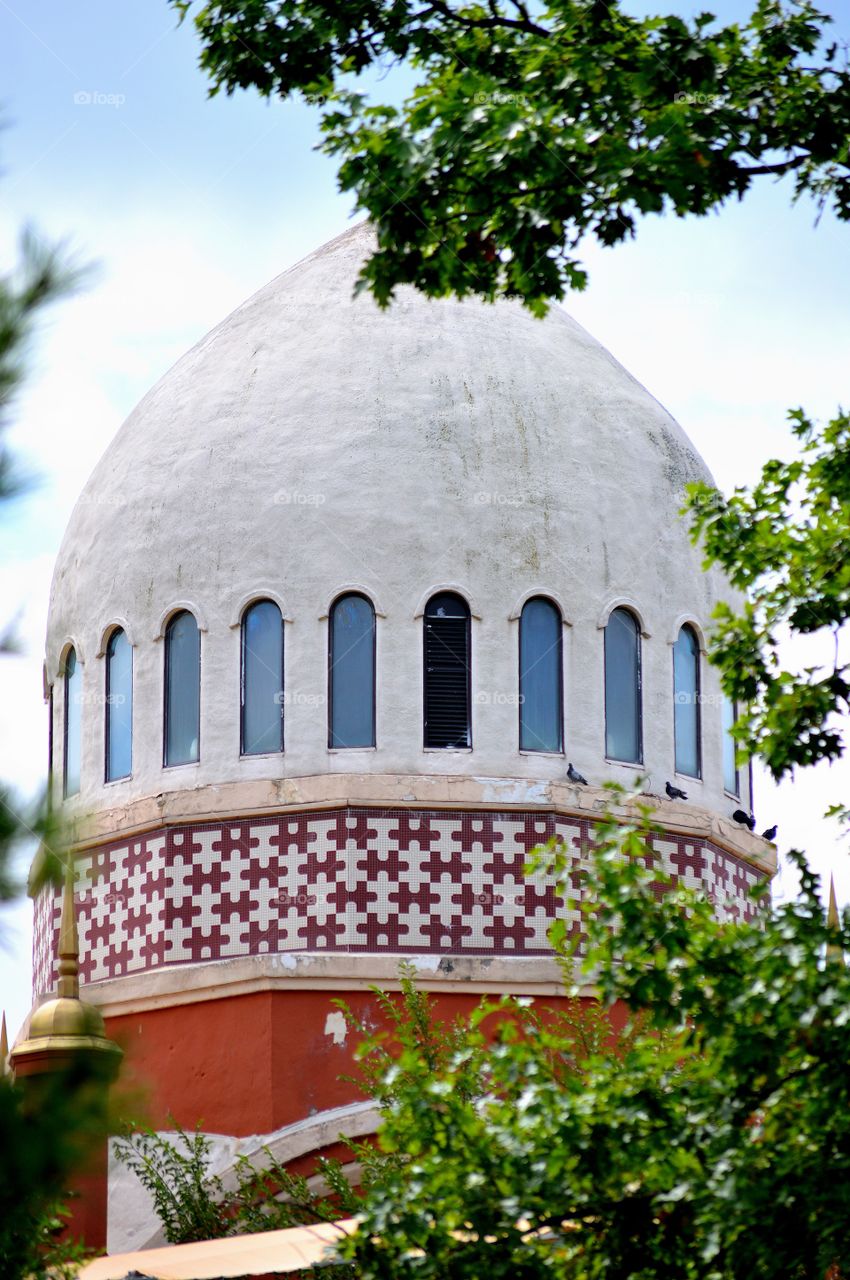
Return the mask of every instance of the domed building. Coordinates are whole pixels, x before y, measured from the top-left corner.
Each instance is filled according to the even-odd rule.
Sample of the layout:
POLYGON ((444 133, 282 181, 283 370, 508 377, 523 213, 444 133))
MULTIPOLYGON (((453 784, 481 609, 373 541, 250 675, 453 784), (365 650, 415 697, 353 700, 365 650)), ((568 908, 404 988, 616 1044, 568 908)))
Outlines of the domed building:
MULTIPOLYGON (((714 604, 735 597, 719 573, 704 570, 680 514, 687 483, 711 478, 677 423, 603 348, 557 306, 541 322, 514 302, 430 301, 406 288, 386 313, 351 291, 371 233, 362 225, 333 240, 256 294, 191 350, 144 398, 105 453, 76 506, 55 568, 47 642, 54 792, 74 826, 82 979, 133 1079, 145 1083, 154 1124, 203 1122, 225 1171, 237 1151, 267 1146, 299 1170, 344 1133, 370 1133, 376 1115, 339 1076, 351 1069, 352 1043, 334 1000, 343 995, 367 1020, 375 1016, 370 984, 394 987, 404 958, 451 1014, 489 993, 558 995, 560 975, 545 938, 559 906, 550 880, 522 875, 528 850, 556 834, 579 861, 605 799, 601 784, 648 779, 665 833, 656 846, 676 880, 710 895, 725 916, 749 914, 748 888, 774 870, 773 848, 729 816, 752 807, 748 774, 736 767, 728 731, 732 716, 704 650, 714 604), (666 782, 688 794, 669 801, 666 782)), ((109 1248, 141 1247, 156 1235, 116 1165, 110 1168, 109 1248)), ((60 900, 46 891, 36 903, 35 997, 52 993, 60 900)))

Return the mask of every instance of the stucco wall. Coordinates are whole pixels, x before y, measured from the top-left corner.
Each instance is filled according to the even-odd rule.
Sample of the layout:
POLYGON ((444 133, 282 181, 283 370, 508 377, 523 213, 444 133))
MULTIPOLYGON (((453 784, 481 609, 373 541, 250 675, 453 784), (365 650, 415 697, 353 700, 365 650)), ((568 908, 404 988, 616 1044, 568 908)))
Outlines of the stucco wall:
MULTIPOLYGON (((719 575, 704 572, 679 514, 687 481, 708 478, 704 465, 672 418, 605 350, 557 307, 540 322, 512 303, 428 302, 406 290, 387 314, 350 291, 369 233, 359 227, 320 250, 248 301, 181 360, 141 402, 107 451, 77 505, 55 570, 47 647, 47 677, 55 686, 57 765, 63 710, 59 676, 64 648, 73 641, 82 664, 85 704, 82 793, 68 804, 73 813, 110 809, 140 797, 240 780, 373 771, 553 779, 563 775, 566 758, 518 752, 516 609, 531 592, 549 594, 564 608, 566 755, 593 781, 633 779, 635 771, 604 759, 602 619, 615 601, 632 601, 642 620, 645 766, 657 791, 674 775, 671 642, 685 617, 707 633, 713 605, 729 592, 719 575), (422 604, 441 585, 459 589, 472 605, 473 750, 468 752, 422 750, 422 604), (377 606, 377 747, 373 752, 327 750, 327 610, 336 592, 353 585, 366 592, 377 606), (282 602, 286 618, 286 752, 281 756, 239 758, 239 610, 245 600, 270 593, 282 602), (194 608, 202 628, 201 763, 167 770, 162 768, 163 619, 180 604, 194 608), (132 779, 103 785, 103 635, 116 621, 125 624, 134 647, 134 755, 132 779)), ((685 785, 698 804, 728 814, 721 772, 721 714, 717 676, 703 663, 703 778, 685 785)))

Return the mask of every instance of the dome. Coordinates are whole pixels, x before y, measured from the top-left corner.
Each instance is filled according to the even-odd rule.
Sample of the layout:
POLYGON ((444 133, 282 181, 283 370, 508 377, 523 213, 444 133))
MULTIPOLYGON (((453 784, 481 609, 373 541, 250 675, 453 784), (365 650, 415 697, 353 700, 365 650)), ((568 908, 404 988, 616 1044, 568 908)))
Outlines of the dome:
MULTIPOLYGON (((133 647, 133 776, 103 785, 103 714, 85 711, 80 792, 71 805, 86 815, 222 784, 256 784, 250 796, 285 798, 288 780, 311 776, 420 775, 484 779, 494 796, 563 778, 568 758, 593 782, 634 780, 635 770, 605 760, 602 627, 617 604, 631 608, 643 634, 644 768, 657 792, 673 774, 671 647, 685 619, 703 642, 715 602, 731 594, 719 574, 704 571, 679 513, 687 483, 711 477, 682 430, 656 400, 559 306, 538 320, 517 303, 426 299, 407 287, 384 313, 367 296, 353 297, 353 284, 372 237, 365 223, 341 235, 271 282, 207 335, 160 380, 125 422, 92 475, 73 513, 54 571, 47 643, 47 677, 54 684, 72 644, 93 701, 102 685, 102 659, 110 628, 121 625, 133 647), (422 736, 422 613, 429 596, 442 589, 462 595, 472 614, 473 750, 425 750, 422 736), (374 749, 329 749, 326 712, 328 611, 336 596, 347 589, 367 595, 378 614, 376 742, 374 749), (565 754, 523 753, 517 737, 517 619, 524 602, 538 593, 556 602, 564 617, 565 754), (239 621, 247 601, 277 600, 285 620, 285 751, 276 756, 239 756, 239 621), (202 633, 200 762, 162 769, 163 635, 167 620, 181 607, 193 611, 202 633)), ((706 667, 703 686, 703 768, 690 800, 725 814, 720 697, 715 675, 706 667)))

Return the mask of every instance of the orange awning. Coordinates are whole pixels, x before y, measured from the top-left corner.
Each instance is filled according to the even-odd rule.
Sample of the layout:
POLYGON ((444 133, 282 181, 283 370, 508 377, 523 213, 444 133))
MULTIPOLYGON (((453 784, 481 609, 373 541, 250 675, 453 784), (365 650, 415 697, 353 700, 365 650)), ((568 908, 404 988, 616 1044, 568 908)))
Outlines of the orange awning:
POLYGON ((160 1280, 222 1280, 227 1277, 262 1276, 275 1272, 295 1272, 327 1260, 331 1246, 344 1235, 352 1233, 356 1226, 356 1218, 341 1221, 145 1250, 99 1258, 83 1267, 77 1280, 123 1280, 133 1272, 160 1280))

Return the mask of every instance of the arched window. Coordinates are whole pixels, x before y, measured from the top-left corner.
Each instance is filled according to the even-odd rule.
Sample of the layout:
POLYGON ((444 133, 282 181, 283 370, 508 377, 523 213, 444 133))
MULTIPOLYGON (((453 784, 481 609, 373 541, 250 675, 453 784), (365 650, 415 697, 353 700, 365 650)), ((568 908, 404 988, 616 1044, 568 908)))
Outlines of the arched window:
POLYGON ((626 609, 618 608, 611 613, 606 626, 604 644, 605 686, 606 755, 609 759, 631 763, 642 763, 641 688, 641 662, 639 625, 633 614, 626 609))
POLYGON ((736 758, 736 741, 732 735, 732 730, 737 719, 737 704, 725 694, 722 702, 723 732, 723 766, 724 788, 727 792, 736 797, 740 796, 740 776, 736 758))
POLYGON ((331 748, 375 746, 375 613, 371 602, 360 594, 348 594, 337 599, 331 609, 329 623, 329 744, 331 748))
POLYGON ((261 600, 251 605, 243 615, 241 627, 241 751, 243 755, 274 753, 283 751, 283 669, 284 653, 283 622, 280 610, 273 601, 261 600))
POLYGON ((560 612, 548 599, 537 597, 526 602, 521 612, 519 634, 520 749, 527 751, 559 752, 563 751, 562 638, 563 625, 560 612))
POLYGON ((686 624, 680 630, 673 648, 675 768, 677 772, 697 778, 701 776, 700 727, 700 651, 698 638, 693 628, 686 624))
POLYGON ((77 659, 75 648, 69 648, 65 659, 64 682, 63 782, 63 795, 67 798, 78 793, 80 789, 81 756, 82 688, 82 669, 77 659))
POLYGON ((105 727, 106 751, 105 774, 106 781, 129 777, 132 767, 132 721, 133 677, 132 648, 123 630, 117 627, 110 635, 106 650, 106 704, 105 727))
POLYGON ((200 699, 200 635, 196 621, 189 611, 181 611, 174 615, 168 623, 165 636, 165 733, 164 764, 170 766, 199 761, 200 699))
POLYGON ((470 641, 470 613, 466 602, 454 593, 444 592, 431 597, 426 607, 424 618, 424 746, 439 748, 467 748, 471 746, 470 697, 471 646, 470 641))

